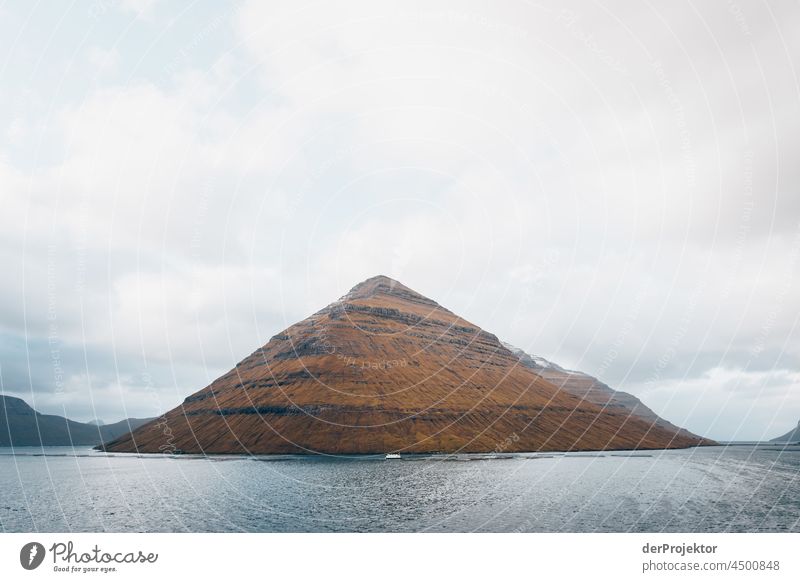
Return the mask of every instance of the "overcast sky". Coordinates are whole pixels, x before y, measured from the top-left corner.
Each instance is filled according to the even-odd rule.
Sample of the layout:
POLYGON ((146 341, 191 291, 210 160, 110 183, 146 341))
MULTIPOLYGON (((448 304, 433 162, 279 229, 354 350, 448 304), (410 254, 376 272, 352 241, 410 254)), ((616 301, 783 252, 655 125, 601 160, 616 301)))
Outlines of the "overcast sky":
POLYGON ((511 343, 635 394, 670 421, 716 439, 771 439, 800 420, 800 73, 800 5, 796 2, 407 2, 174 2, 126 0, 108 3, 20 2, 0 3, 0 376, 3 392, 25 398, 39 410, 85 420, 157 415, 216 378, 283 328, 326 305, 370 275, 390 275, 511 343))

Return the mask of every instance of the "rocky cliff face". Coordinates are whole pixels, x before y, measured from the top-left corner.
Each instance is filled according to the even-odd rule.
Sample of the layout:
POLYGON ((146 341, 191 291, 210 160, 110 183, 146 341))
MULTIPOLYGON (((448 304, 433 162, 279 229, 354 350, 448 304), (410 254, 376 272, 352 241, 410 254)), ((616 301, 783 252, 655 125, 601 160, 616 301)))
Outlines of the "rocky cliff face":
POLYGON ((343 298, 278 334, 227 373, 160 418, 104 446, 109 451, 237 453, 307 453, 348 454, 399 452, 460 452, 623 449, 683 447, 704 444, 704 440, 611 407, 604 407, 565 391, 527 367, 494 336, 394 280, 379 275, 356 286, 343 298))

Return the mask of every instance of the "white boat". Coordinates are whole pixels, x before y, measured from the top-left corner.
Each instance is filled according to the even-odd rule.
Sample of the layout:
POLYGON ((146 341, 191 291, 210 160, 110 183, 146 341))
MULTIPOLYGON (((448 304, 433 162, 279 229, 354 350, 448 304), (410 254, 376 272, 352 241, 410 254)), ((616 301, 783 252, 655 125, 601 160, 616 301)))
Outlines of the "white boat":
POLYGON ((394 459, 401 459, 401 455, 397 453, 389 453, 385 455, 385 459, 387 460, 394 459))

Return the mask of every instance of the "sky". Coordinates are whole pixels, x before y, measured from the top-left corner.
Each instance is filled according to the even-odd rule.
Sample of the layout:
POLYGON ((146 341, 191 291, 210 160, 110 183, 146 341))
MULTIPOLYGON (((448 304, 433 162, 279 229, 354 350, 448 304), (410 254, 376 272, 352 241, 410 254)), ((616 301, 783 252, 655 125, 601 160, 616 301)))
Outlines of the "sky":
POLYGON ((137 0, 90 2, 0 2, 0 389, 44 411, 81 420, 157 416, 215 379, 282 329, 337 299, 360 281, 377 274, 389 275, 519 348, 592 375, 637 396, 665 419, 721 441, 773 438, 800 421, 800 34, 798 2, 526 2, 236 2, 137 0))

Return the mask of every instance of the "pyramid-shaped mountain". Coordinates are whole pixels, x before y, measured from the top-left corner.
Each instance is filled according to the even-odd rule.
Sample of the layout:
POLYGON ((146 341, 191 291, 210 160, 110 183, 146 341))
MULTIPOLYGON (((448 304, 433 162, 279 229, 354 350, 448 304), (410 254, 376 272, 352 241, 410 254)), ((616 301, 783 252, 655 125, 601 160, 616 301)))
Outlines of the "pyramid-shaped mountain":
POLYGON ((295 453, 355 454, 395 452, 489 452, 676 448, 710 443, 675 427, 643 418, 622 407, 604 407, 553 384, 527 366, 494 336, 391 278, 380 276, 364 281, 339 300, 280 333, 210 385, 185 399, 183 404, 132 433, 104 445, 105 450, 123 452, 248 453, 252 454, 295 453))

